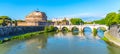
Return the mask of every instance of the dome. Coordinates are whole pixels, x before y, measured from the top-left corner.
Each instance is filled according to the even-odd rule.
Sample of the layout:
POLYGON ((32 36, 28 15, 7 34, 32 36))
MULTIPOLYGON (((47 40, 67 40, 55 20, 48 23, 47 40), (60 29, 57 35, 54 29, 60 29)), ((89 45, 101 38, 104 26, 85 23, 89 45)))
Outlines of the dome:
POLYGON ((26 16, 26 18, 37 18, 35 17, 39 18, 43 18, 43 16, 42 12, 38 11, 35 11, 26 16))
POLYGON ((26 22, 46 22, 47 21, 47 17, 45 13, 46 12, 35 11, 31 13, 26 16, 26 22))

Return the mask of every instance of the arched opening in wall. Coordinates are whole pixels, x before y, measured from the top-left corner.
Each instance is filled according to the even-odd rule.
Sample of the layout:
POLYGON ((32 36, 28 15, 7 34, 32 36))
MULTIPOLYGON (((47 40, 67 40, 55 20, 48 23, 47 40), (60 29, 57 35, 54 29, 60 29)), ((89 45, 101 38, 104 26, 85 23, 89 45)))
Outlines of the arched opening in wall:
POLYGON ((73 35, 78 35, 79 33, 79 28, 75 27, 71 27, 73 28, 71 30, 73 35))
POLYGON ((106 30, 106 28, 102 27, 98 27, 97 30, 97 34, 100 38, 104 37, 104 33, 106 30))
POLYGON ((84 35, 91 35, 92 33, 92 29, 89 27, 84 27, 83 30, 84 35))
POLYGON ((75 32, 79 32, 79 28, 75 27, 72 27, 72 30, 70 31, 75 32))
POLYGON ((54 27, 55 32, 56 31, 59 31, 58 27, 54 27))
POLYGON ((98 27, 97 30, 101 30, 105 32, 107 29, 104 27, 98 27))
POLYGON ((63 27, 61 31, 64 32, 68 32, 70 30, 66 27, 63 27))

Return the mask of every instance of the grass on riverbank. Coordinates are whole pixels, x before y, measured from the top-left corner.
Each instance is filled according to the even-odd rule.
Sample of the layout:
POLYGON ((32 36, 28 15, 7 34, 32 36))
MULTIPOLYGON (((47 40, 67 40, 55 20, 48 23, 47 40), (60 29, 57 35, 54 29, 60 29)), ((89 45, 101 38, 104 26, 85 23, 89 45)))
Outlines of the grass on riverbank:
POLYGON ((0 44, 4 43, 2 42, 4 41, 0 40, 0 44))
POLYGON ((44 31, 37 31, 39 32, 34 32, 23 34, 15 36, 13 36, 10 38, 4 38, 4 40, 0 40, 0 44, 1 44, 8 41, 17 39, 20 40, 29 38, 33 36, 36 36, 40 34, 44 33, 44 31))
POLYGON ((17 39, 19 39, 19 40, 31 37, 37 35, 44 33, 44 31, 39 31, 37 32, 27 33, 22 35, 14 36, 10 39, 12 40, 17 39))
POLYGON ((18 40, 26 39, 32 37, 32 36, 36 36, 43 33, 53 32, 57 32, 55 31, 53 26, 46 26, 44 30, 45 31, 41 31, 28 33, 15 36, 13 36, 10 38, 4 38, 4 40, 0 40, 0 44, 1 44, 8 41, 17 39, 18 40))
POLYGON ((101 39, 107 42, 109 41, 105 36, 101 39))
POLYGON ((119 42, 120 42, 120 38, 115 37, 110 35, 110 33, 108 31, 106 34, 105 32, 105 37, 111 39, 109 40, 113 40, 119 42))

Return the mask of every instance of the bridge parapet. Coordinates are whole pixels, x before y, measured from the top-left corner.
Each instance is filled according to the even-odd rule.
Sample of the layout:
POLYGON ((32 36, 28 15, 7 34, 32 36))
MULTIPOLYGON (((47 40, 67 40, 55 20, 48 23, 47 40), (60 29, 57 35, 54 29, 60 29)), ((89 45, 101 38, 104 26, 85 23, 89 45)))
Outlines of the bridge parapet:
POLYGON ((99 29, 97 28, 102 27, 106 28, 107 31, 108 27, 105 25, 92 24, 88 25, 90 24, 86 24, 84 25, 54 25, 54 27, 56 27, 60 30, 64 27, 66 27, 70 30, 72 30, 73 27, 75 27, 79 29, 80 32, 82 30, 86 27, 92 28, 91 29, 93 32, 93 28, 99 29))

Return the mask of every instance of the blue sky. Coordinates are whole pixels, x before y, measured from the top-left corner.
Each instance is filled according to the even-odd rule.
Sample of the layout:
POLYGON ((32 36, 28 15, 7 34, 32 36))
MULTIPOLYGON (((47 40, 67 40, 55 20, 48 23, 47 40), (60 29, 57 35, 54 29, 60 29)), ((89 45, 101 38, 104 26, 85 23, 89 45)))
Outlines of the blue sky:
POLYGON ((45 12, 47 15, 49 20, 50 19, 54 18, 69 17, 80 17, 86 19, 84 20, 88 19, 88 18, 92 20, 92 19, 103 18, 107 13, 112 12, 117 12, 120 8, 120 0, 0 0, 0 16, 5 15, 9 16, 13 19, 24 19, 26 15, 37 9, 37 8, 41 11, 45 12), (88 17, 92 17, 90 18, 88 17))

